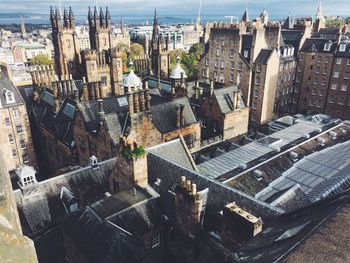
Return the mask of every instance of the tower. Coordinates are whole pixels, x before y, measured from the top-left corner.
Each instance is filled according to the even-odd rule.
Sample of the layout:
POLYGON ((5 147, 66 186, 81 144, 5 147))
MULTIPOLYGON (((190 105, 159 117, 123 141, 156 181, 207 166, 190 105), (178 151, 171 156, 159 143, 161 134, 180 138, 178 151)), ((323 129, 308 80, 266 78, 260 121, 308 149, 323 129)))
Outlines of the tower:
POLYGON ((60 13, 56 7, 55 12, 51 6, 50 14, 50 18, 52 29, 52 39, 55 53, 55 57, 54 57, 57 74, 61 80, 66 79, 71 75, 75 78, 80 78, 80 58, 79 54, 80 50, 79 43, 75 29, 75 20, 73 12, 70 7, 68 12, 66 8, 64 11, 63 21, 62 21, 60 13))
POLYGON ((246 5, 244 13, 242 17, 242 22, 249 22, 249 16, 248 9, 248 5, 246 2, 246 5))
POLYGON ((91 49, 97 50, 99 52, 110 49, 112 47, 111 24, 111 19, 109 11, 107 7, 106 8, 105 15, 101 6, 99 14, 96 7, 94 9, 94 13, 93 15, 89 6, 88 18, 89 26, 89 32, 91 47, 91 49))
POLYGON ((261 22, 265 25, 269 24, 268 23, 268 19, 269 19, 267 10, 265 8, 260 15, 261 22))
POLYGON ((161 78, 168 78, 169 72, 169 45, 165 43, 164 42, 163 36, 162 36, 159 31, 158 20, 156 9, 154 15, 153 29, 151 43, 150 48, 150 52, 149 52, 151 60, 152 68, 152 73, 160 79, 161 78))
POLYGON ((22 38, 25 38, 26 34, 26 30, 22 15, 20 15, 20 23, 21 23, 20 27, 22 38))
POLYGON ((326 26, 326 22, 325 18, 323 14, 323 11, 321 2, 319 2, 319 3, 316 14, 315 19, 315 24, 314 31, 317 32, 322 28, 325 28, 326 26))

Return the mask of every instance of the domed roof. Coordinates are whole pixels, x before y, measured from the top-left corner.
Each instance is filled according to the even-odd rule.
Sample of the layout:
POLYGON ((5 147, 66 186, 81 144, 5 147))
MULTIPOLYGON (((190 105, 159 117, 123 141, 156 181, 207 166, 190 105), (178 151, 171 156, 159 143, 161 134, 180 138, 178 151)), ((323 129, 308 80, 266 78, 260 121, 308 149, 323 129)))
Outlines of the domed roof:
MULTIPOLYGON (((142 89, 142 82, 140 78, 135 74, 133 69, 131 69, 130 73, 125 77, 123 82, 123 86, 129 89, 129 88, 142 89)), ((129 65, 131 68, 133 65, 132 61, 129 65)))
POLYGON ((178 56, 177 60, 177 64, 174 70, 172 70, 170 77, 172 79, 181 79, 181 74, 183 74, 183 78, 187 78, 187 76, 185 72, 181 66, 180 63, 180 59, 178 56))

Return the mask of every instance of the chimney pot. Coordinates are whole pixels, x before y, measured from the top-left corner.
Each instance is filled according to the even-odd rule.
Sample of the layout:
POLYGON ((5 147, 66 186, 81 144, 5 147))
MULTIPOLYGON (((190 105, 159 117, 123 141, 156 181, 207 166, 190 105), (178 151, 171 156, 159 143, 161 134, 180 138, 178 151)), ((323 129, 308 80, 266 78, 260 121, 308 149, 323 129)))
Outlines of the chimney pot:
POLYGON ((196 184, 192 184, 192 195, 196 195, 197 193, 196 184))
POLYGON ((186 190, 189 192, 191 192, 191 182, 192 181, 188 180, 186 182, 186 190))
POLYGON ((181 187, 185 189, 186 187, 186 178, 187 177, 183 176, 181 178, 181 187))

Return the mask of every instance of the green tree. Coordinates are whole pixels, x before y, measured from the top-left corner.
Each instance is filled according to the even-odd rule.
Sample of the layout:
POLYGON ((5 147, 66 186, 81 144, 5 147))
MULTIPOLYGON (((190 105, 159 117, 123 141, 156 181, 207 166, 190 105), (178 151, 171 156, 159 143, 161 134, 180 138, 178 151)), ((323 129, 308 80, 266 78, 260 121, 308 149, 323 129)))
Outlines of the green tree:
POLYGON ((203 45, 199 43, 198 43, 196 44, 195 44, 190 48, 189 53, 194 55, 197 61, 199 61, 201 59, 203 52, 203 45))
POLYGON ((52 65, 52 61, 47 55, 43 54, 38 54, 38 55, 32 58, 32 64, 35 65, 52 65))
POLYGON ((130 54, 131 58, 137 57, 145 54, 143 46, 137 43, 133 43, 132 45, 131 43, 130 50, 130 54))

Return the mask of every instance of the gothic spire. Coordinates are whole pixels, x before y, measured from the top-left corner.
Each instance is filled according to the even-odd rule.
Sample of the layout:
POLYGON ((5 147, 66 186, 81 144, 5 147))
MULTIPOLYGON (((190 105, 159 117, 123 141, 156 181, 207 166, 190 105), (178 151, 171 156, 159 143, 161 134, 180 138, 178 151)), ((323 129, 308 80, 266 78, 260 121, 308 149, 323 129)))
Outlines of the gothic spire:
POLYGON ((71 7, 69 7, 69 22, 70 28, 74 28, 75 26, 75 19, 74 14, 71 7))
POLYGON ((104 14, 103 9, 104 8, 100 7, 100 26, 103 27, 104 27, 105 21, 104 22, 105 17, 104 14))
POLYGON ((63 14, 64 27, 68 28, 69 26, 69 18, 68 13, 66 8, 64 8, 64 16, 63 14))
POLYGON ((108 7, 106 7, 106 12, 105 16, 106 22, 106 26, 109 27, 110 26, 110 22, 111 18, 108 7))

